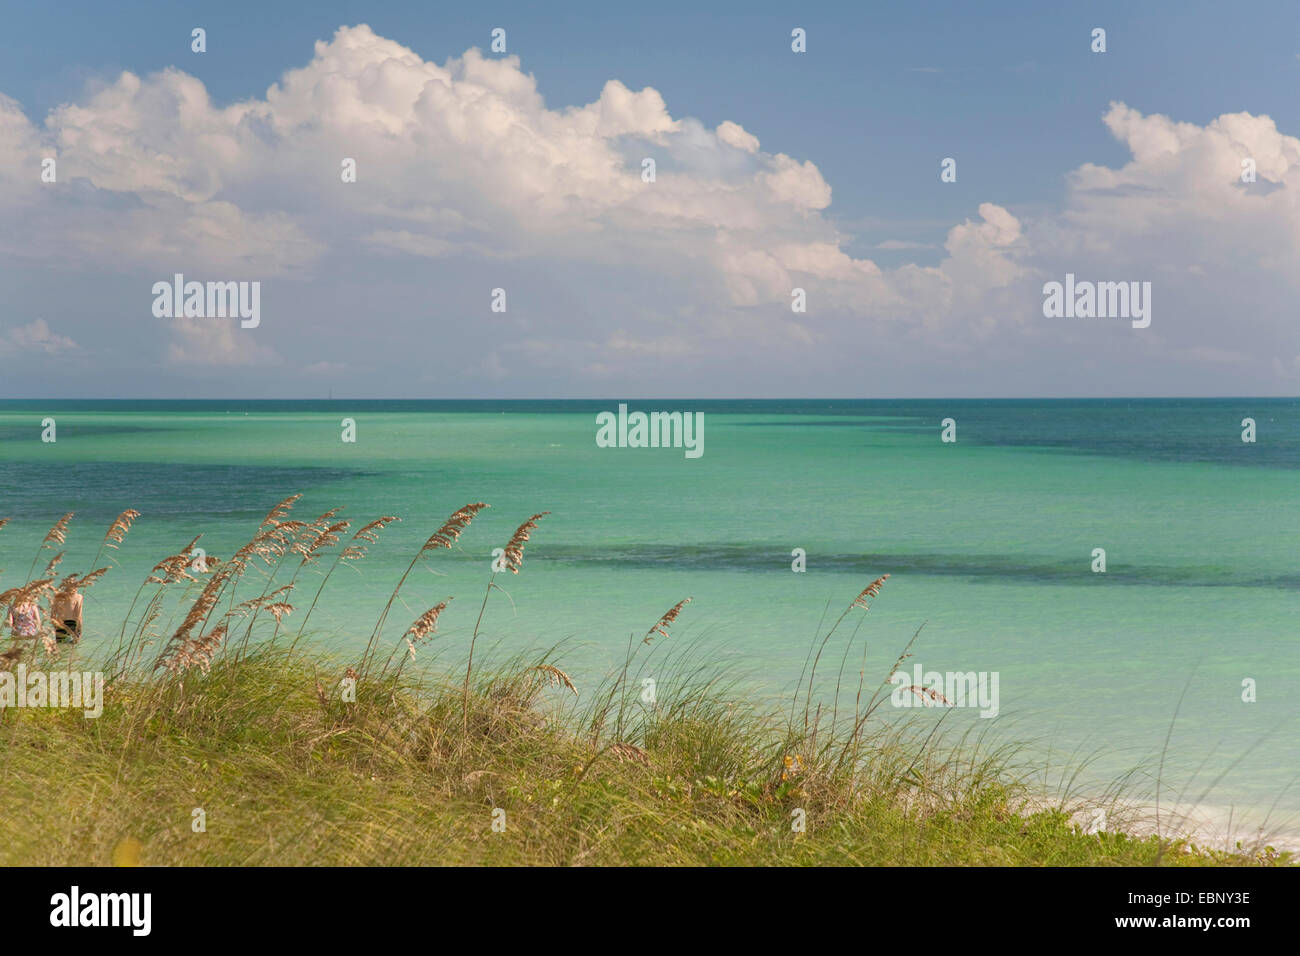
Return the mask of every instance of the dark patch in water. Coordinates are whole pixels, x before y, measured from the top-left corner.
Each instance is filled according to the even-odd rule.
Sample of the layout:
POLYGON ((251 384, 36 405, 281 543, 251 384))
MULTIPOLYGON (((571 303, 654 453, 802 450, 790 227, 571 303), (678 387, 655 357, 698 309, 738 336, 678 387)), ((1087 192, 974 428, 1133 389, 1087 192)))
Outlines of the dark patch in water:
POLYGON ((75 511, 80 519, 107 523, 128 507, 152 516, 201 515, 229 518, 252 517, 259 521, 279 500, 292 493, 306 492, 334 482, 364 476, 369 472, 336 468, 307 467, 177 464, 128 462, 30 463, 0 464, 0 497, 5 517, 53 520, 66 511, 75 511))
POLYGON ((1234 399, 1038 400, 932 400, 864 401, 779 408, 755 407, 744 412, 817 416, 821 419, 726 423, 728 428, 845 428, 873 432, 930 436, 938 443, 942 418, 955 418, 959 443, 1035 450, 1070 455, 1101 455, 1156 462, 1225 464, 1230 466, 1300 469, 1300 402, 1295 399, 1234 399), (1241 442, 1241 420, 1247 416, 1256 420, 1259 437, 1253 445, 1241 442))
MULTIPOLYGON (((817 554, 811 558, 817 568, 857 574, 868 580, 884 573, 956 577, 995 583, 1033 583, 1080 586, 1125 585, 1191 587, 1252 587, 1300 590, 1300 575, 1246 576, 1230 567, 1199 566, 1171 567, 1109 563, 1106 574, 1092 574, 1088 561, 1062 561, 1046 556, 1015 556, 995 554, 962 555, 919 553, 817 554)), ((537 549, 530 558, 576 565, 612 567, 633 570, 648 568, 776 573, 791 574, 789 548, 773 545, 662 545, 580 548, 555 545, 537 549)))

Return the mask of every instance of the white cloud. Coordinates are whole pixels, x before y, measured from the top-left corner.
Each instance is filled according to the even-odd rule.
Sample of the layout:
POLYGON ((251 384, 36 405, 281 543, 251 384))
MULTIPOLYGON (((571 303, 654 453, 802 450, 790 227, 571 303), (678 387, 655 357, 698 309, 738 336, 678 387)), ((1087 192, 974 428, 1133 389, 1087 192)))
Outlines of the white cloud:
POLYGON ((717 127, 716 134, 719 140, 738 149, 751 153, 757 153, 760 143, 757 137, 748 132, 740 125, 731 121, 725 121, 717 127))
POLYGON ((281 359, 273 349, 259 343, 251 330, 242 330, 237 322, 211 318, 180 318, 168 321, 173 337, 167 348, 167 360, 178 366, 207 366, 231 368, 280 365, 281 359))
MULTIPOLYGON (((107 209, 59 231, 83 252, 111 260, 124 254, 169 267, 178 251, 212 269, 256 262, 264 274, 300 271, 347 236, 351 224, 367 220, 364 240, 424 257, 495 248, 499 254, 549 252, 562 236, 575 256, 608 257, 612 232, 625 258, 673 244, 681 263, 703 260, 717 271, 718 289, 751 288, 756 264, 771 257, 767 236, 779 230, 785 243, 803 236, 809 245, 800 262, 831 258, 839 237, 817 213, 831 204, 831 189, 813 162, 760 152, 757 138, 732 121, 711 132, 671 117, 661 95, 652 88, 634 91, 611 79, 595 102, 579 108, 549 110, 516 57, 487 59, 474 49, 440 67, 362 26, 340 29, 330 42, 318 42, 310 64, 290 71, 260 99, 215 109, 200 81, 173 68, 142 79, 128 73, 81 105, 66 105, 50 113, 44 136, 59 150, 61 178, 86 180, 97 190, 139 200, 130 210, 107 209), (726 148, 752 158, 740 167, 702 160, 702 154, 726 148), (639 154, 657 156, 662 174, 650 185, 640 178, 639 154), (341 183, 336 165, 345 155, 358 161, 358 184, 341 183), (131 222, 132 243, 118 242, 123 216, 131 222)), ((32 136, 18 118, 4 112, 9 139, 30 144, 32 136)), ((817 271, 876 273, 873 263, 812 267, 817 271)), ((780 266, 761 266, 774 279, 780 266)), ((768 280, 763 295, 780 292, 768 280)))
MULTIPOLYGON (((454 283, 477 268, 533 263, 539 287, 568 289, 547 309, 512 290, 512 312, 489 326, 462 324, 460 367, 496 376, 527 347, 549 369, 574 371, 691 354, 722 369, 775 360, 772 349, 806 350, 810 369, 833 366, 869 340, 875 351, 921 341, 946 349, 990 349, 990 336, 1002 335, 1004 352, 1020 354, 1024 335, 1102 350, 1087 328, 1043 324, 1040 283, 1067 270, 1112 279, 1160 279, 1176 267, 1180 286, 1157 291, 1156 335, 1126 341, 1129 361, 1167 341, 1166 357, 1249 356, 1219 365, 1277 370, 1273 355, 1294 354, 1295 336, 1268 311, 1282 300, 1254 280, 1262 275, 1293 292, 1300 245, 1300 143, 1262 115, 1227 114, 1202 127, 1112 104, 1102 120, 1133 156, 1121 169, 1085 164, 1068 175, 1062 210, 1029 217, 990 202, 948 229, 937 265, 885 268, 845 251, 851 241, 828 216, 833 190, 813 161, 761 150, 759 138, 731 120, 710 129, 690 117, 673 117, 659 92, 608 80, 593 103, 549 109, 517 57, 488 58, 475 49, 437 65, 363 25, 342 28, 258 99, 216 108, 201 81, 174 68, 142 78, 127 72, 80 103, 61 106, 38 129, 11 99, 0 96, 0 214, 20 226, 0 238, 3 253, 164 279, 177 270, 199 279, 278 281, 320 290, 311 321, 329 323, 341 266, 366 255, 428 279, 429 315, 464 316, 454 283), (1255 342, 1203 341, 1234 302, 1255 342), (1243 157, 1255 159, 1262 189, 1245 189, 1238 178, 1243 157), (59 183, 39 183, 40 157, 58 155, 59 183), (796 318, 789 310, 792 288, 806 288, 810 312, 796 318), (340 162, 356 159, 357 183, 341 182, 340 162), (657 160, 656 182, 641 180, 642 158, 657 160), (493 340, 504 329, 519 336, 507 347, 493 340), (1214 303, 1215 316, 1179 316, 1214 303)), ((280 361, 263 336, 288 335, 288 295, 253 335, 230 322, 174 323, 164 358, 176 363, 236 366, 280 361)), ((361 268, 368 338, 413 313, 409 303, 386 309, 382 284, 361 268)), ((925 243, 887 240, 880 250, 935 248, 925 243)), ((354 355, 320 354, 315 365, 354 355)))
POLYGON ((1085 163, 1068 177, 1069 194, 1062 226, 1075 234, 1072 242, 1063 239, 1061 244, 1151 259, 1153 239, 1172 244, 1160 250, 1162 260, 1189 266, 1206 262, 1220 267, 1230 261, 1293 274, 1300 251, 1300 139, 1280 133, 1270 117, 1239 113, 1222 115, 1203 127, 1157 115, 1144 115, 1122 103, 1112 103, 1103 119, 1110 132, 1130 149, 1133 160, 1117 170, 1085 163), (1245 159, 1254 159, 1258 179, 1284 188, 1266 193, 1248 188, 1240 179, 1245 159))
POLYGON ((0 355, 42 354, 51 355, 77 350, 79 346, 71 338, 53 332, 44 319, 37 319, 27 324, 7 329, 0 329, 0 355))

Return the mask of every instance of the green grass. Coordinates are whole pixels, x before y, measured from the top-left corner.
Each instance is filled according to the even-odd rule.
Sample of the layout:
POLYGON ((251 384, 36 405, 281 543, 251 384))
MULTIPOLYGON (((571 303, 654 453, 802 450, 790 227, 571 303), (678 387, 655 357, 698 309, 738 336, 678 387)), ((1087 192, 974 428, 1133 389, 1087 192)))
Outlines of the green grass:
POLYGON ((1007 778, 1006 753, 971 760, 940 751, 893 727, 864 737, 856 767, 835 769, 809 757, 806 772, 781 780, 787 752, 810 752, 809 742, 791 743, 784 721, 724 700, 713 681, 687 684, 679 696, 623 714, 624 736, 638 743, 622 757, 588 734, 592 712, 563 704, 570 692, 551 687, 517 662, 475 680, 466 722, 460 682, 404 681, 389 675, 359 682, 355 704, 341 700, 341 665, 257 649, 240 660, 218 658, 208 675, 120 682, 109 688, 101 718, 53 709, 7 709, 0 720, 0 859, 9 864, 109 864, 122 841, 139 840, 141 863, 180 865, 403 865, 407 864, 674 865, 1224 865, 1269 862, 1264 858, 1191 850, 1186 844, 1107 833, 1085 836, 1061 808, 1025 815, 1012 812, 1022 789, 1007 778), (195 808, 205 811, 205 833, 194 830, 195 808), (805 813, 806 832, 792 829, 796 809, 805 813), (504 811, 504 830, 493 831, 494 810, 504 811))

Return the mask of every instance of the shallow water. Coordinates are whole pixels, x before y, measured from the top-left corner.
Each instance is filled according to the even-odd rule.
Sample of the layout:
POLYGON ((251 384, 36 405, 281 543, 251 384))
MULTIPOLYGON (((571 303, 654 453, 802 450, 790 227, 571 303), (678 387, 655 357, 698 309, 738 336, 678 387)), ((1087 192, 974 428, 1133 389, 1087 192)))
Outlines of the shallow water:
MULTIPOLYGON (((496 549, 530 513, 551 511, 527 546, 523 569, 488 606, 486 635, 499 653, 566 642, 560 662, 583 687, 621 659, 628 642, 682 597, 692 596, 670 639, 729 668, 764 701, 788 699, 822 615, 833 619, 873 577, 892 574, 857 634, 868 641, 867 673, 884 675, 914 630, 925 624, 907 668, 999 673, 1000 709, 990 721, 971 708, 947 713, 954 726, 994 724, 1060 754, 1101 752, 1084 777, 1099 785, 1139 763, 1155 770, 1172 724, 1164 774, 1181 799, 1261 814, 1276 801, 1275 821, 1300 812, 1296 741, 1300 723, 1300 509, 1300 402, 1295 399, 1110 401, 632 401, 632 409, 705 412, 704 455, 689 460, 680 449, 597 448, 595 415, 619 402, 0 402, 0 515, 14 519, 0 534, 0 589, 21 582, 44 532, 64 511, 76 511, 62 572, 87 569, 111 520, 128 506, 145 513, 114 557, 122 565, 87 595, 87 649, 111 638, 147 568, 200 533, 208 554, 226 557, 247 539, 276 500, 301 491, 300 519, 340 505, 357 526, 381 514, 401 515, 364 563, 338 571, 311 620, 312 640, 344 653, 359 650, 410 555, 452 510, 470 500, 491 503, 452 552, 441 551, 413 577, 384 637, 394 643, 409 621, 436 601, 455 596, 431 651, 463 654, 496 549), (39 440, 46 415, 57 419, 57 443, 39 440), (957 443, 940 442, 940 421, 957 421, 957 443), (1241 420, 1257 421, 1258 442, 1241 442, 1241 420), (345 416, 357 421, 357 442, 339 440, 345 416), (1106 548, 1106 573, 1091 571, 1093 548, 1106 548), (794 548, 806 549, 807 572, 790 570, 794 548), (1241 700, 1245 679, 1256 681, 1257 702, 1241 700)), ((302 577, 295 603, 308 603, 319 578, 302 577)), ((837 636, 825 657, 838 669, 843 647, 837 636)), ((861 658, 846 666, 855 687, 861 658)))

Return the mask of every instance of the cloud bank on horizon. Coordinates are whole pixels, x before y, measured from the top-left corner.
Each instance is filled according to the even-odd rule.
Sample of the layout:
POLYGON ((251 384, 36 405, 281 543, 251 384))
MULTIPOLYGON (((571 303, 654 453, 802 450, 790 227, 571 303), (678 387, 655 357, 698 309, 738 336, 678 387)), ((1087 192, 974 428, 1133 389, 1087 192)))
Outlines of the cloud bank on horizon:
POLYGON ((1297 394, 1300 343, 1293 311, 1300 274, 1300 143, 1266 116, 1232 112, 1201 126, 1111 102, 1100 119, 1132 156, 1120 169, 1085 162, 1064 175, 1060 208, 1019 210, 985 201, 947 229, 937 262, 883 266, 847 252, 854 239, 831 215, 833 186, 795 144, 765 143, 762 130, 675 116, 655 88, 632 90, 613 77, 586 106, 549 109, 517 56, 487 56, 474 47, 440 65, 363 25, 339 28, 305 66, 288 70, 264 97, 215 107, 202 81, 176 67, 143 77, 127 72, 35 123, 15 100, 0 94, 0 220, 0 275, 20 276, 30 292, 0 314, 1 393, 10 397, 152 395, 320 396, 329 382, 336 394, 441 397, 1297 394), (196 281, 261 281, 263 319, 255 330, 224 319, 155 317, 150 286, 177 273, 196 281), (1043 285, 1070 273, 1082 281, 1151 282, 1152 324, 1140 331, 1112 318, 1045 318, 1043 285), (43 159, 55 158, 57 182, 41 182, 43 159), (505 289, 505 312, 492 312, 493 289, 505 289), (356 182, 340 177, 345 158, 356 161, 356 182), (794 289, 803 289, 807 311, 791 311, 794 289), (643 178, 644 159, 655 160, 654 181, 643 178), (1244 159, 1257 173, 1243 183, 1244 159))

